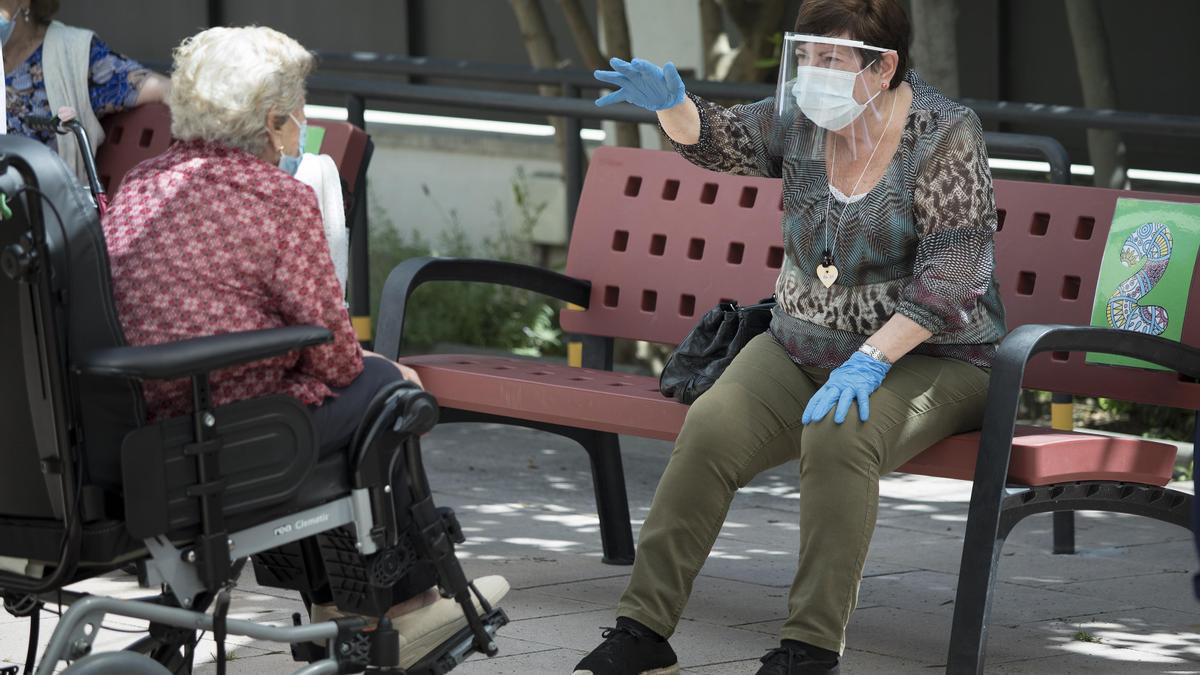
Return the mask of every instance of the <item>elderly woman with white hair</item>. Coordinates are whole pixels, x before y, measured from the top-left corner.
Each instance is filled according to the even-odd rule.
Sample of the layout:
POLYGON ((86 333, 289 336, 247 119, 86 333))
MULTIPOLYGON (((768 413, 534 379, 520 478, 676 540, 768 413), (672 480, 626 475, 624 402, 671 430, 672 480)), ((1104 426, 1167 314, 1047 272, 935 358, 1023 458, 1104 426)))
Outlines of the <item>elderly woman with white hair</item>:
MULTIPOLYGON (((128 172, 103 221, 118 313, 129 344, 148 345, 214 334, 305 324, 325 326, 335 335, 331 343, 215 373, 211 382, 215 406, 269 394, 289 394, 311 408, 318 432, 322 455, 347 448, 368 404, 383 385, 405 378, 418 381, 412 370, 360 349, 343 302, 313 190, 293 177, 303 147, 305 82, 315 58, 292 38, 266 27, 212 28, 185 40, 176 50, 169 99, 175 143, 165 152, 128 172)), ((402 601, 389 612, 402 643, 401 667, 407 667, 466 624, 457 603, 439 597, 434 589, 397 587, 394 598, 402 601)), ((151 420, 186 414, 191 404, 186 380, 166 383, 145 382, 145 396, 151 420)), ((476 586, 494 604, 509 588, 502 576, 477 579, 476 586)), ((313 619, 326 620, 337 613, 316 596, 313 619)))

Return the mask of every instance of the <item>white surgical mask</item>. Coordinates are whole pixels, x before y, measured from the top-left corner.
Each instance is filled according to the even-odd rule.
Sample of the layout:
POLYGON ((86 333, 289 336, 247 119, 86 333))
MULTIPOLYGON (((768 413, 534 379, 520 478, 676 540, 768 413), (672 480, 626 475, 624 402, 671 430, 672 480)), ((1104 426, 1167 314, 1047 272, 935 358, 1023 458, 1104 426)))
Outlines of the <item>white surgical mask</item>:
POLYGON ((303 157, 306 138, 307 127, 306 122, 300 122, 294 115, 289 114, 290 119, 299 127, 298 143, 298 147, 296 155, 289 155, 281 151, 278 167, 290 175, 295 176, 303 157))
POLYGON ((7 44, 9 41, 16 25, 16 20, 18 12, 14 12, 12 16, 7 18, 0 16, 0 44, 7 44))
POLYGON ((812 66, 800 66, 796 68, 797 76, 792 87, 792 93, 801 112, 815 124, 830 131, 837 131, 847 126, 860 116, 870 102, 877 96, 878 92, 864 103, 858 103, 854 97, 856 77, 874 64, 873 62, 857 72, 845 71, 831 68, 812 66))

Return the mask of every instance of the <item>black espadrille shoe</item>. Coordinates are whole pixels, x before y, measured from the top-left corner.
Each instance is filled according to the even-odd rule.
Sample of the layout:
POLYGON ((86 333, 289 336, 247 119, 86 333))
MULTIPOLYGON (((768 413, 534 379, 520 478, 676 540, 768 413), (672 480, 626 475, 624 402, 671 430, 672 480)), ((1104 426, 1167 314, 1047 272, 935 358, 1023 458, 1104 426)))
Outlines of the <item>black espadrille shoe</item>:
POLYGON ((641 624, 619 616, 616 628, 606 628, 602 635, 604 641, 581 660, 574 670, 574 675, 676 675, 679 671, 677 657, 667 641, 641 624))

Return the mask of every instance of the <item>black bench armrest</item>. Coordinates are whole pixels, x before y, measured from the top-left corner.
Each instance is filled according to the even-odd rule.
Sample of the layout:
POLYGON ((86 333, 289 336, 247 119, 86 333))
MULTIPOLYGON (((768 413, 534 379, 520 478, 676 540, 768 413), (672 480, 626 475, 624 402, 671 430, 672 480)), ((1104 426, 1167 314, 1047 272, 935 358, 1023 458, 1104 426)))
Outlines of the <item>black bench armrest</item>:
POLYGON ((992 368, 981 441, 980 458, 976 471, 976 481, 982 479, 985 472, 990 474, 992 480, 1002 480, 1007 476, 1008 463, 1025 366, 1034 355, 1048 351, 1068 352, 1075 351, 1105 353, 1137 358, 1172 370, 1189 377, 1200 379, 1200 348, 1155 336, 1131 331, 1085 326, 1042 324, 1027 324, 1014 329, 1001 343, 992 368))
POLYGON ((1040 324, 1028 324, 1016 328, 1002 341, 992 367, 970 509, 971 519, 980 513, 987 523, 998 517, 1006 483, 1023 376, 1026 365, 1035 354, 1048 351, 1082 351, 1114 354, 1140 359, 1175 371, 1188 377, 1200 379, 1200 348, 1154 336, 1130 331, 1084 326, 1040 324))
POLYGON ((1025 368, 1033 355, 1048 351, 1081 351, 1114 354, 1141 359, 1193 378, 1200 378, 1200 348, 1136 332, 1085 326, 1038 324, 1029 324, 1014 329, 1002 342, 993 363, 963 544, 958 591, 956 597, 956 619, 951 634, 949 661, 954 672, 974 672, 978 666, 965 670, 962 664, 982 664, 982 638, 986 633, 986 610, 959 622, 957 610, 974 607, 986 607, 990 600, 992 583, 1001 548, 997 542, 1007 535, 1007 526, 1002 525, 1001 517, 1007 493, 1006 489, 1017 410, 1025 368))
POLYGON ((402 340, 408 300, 414 290, 423 283, 434 281, 482 282, 503 285, 535 292, 583 307, 589 306, 591 283, 541 268, 517 263, 482 259, 419 257, 406 260, 392 270, 382 291, 374 349, 384 357, 394 360, 398 358, 402 340))
POLYGON ((330 342, 333 336, 327 328, 306 325, 222 334, 148 346, 106 348, 94 351, 74 367, 79 372, 92 375, 149 380, 164 380, 184 378, 211 372, 220 369, 268 358, 306 347, 330 342))

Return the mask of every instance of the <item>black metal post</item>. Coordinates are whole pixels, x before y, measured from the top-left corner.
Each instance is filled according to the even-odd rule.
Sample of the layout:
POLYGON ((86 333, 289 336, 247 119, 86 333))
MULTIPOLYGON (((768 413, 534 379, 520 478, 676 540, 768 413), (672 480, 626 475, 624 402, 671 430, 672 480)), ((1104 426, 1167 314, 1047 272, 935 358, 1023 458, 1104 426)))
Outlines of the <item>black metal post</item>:
POLYGON ((1053 554, 1072 554, 1076 553, 1075 542, 1075 511, 1055 511, 1053 515, 1053 554))
MULTIPOLYGON (((363 343, 369 345, 371 336, 370 315, 370 302, 368 200, 367 177, 365 173, 358 178, 360 182, 356 189, 357 195, 350 225, 350 264, 348 284, 350 292, 350 312, 358 338, 363 343)), ((347 120, 356 127, 365 130, 365 97, 350 93, 347 97, 347 120)))
POLYGON ((352 93, 347 95, 347 121, 358 128, 365 130, 365 99, 362 95, 352 93))
MULTIPOLYGON (((1054 511, 1053 516, 1053 554, 1072 554, 1076 553, 1075 544, 1075 511, 1054 511)), ((1074 397, 1069 394, 1054 392, 1051 401, 1052 410, 1051 414, 1052 426, 1055 430, 1068 431, 1073 430, 1073 415, 1074 397)))
POLYGON ((209 27, 223 26, 225 23, 224 0, 207 0, 207 23, 209 27))
MULTIPOLYGON (((564 152, 567 231, 569 241, 573 225, 583 185, 585 156, 583 144, 580 134, 582 130, 581 118, 572 116, 564 118, 565 144, 564 152)), ((580 88, 566 82, 563 86, 563 97, 572 99, 580 97, 580 88)))

